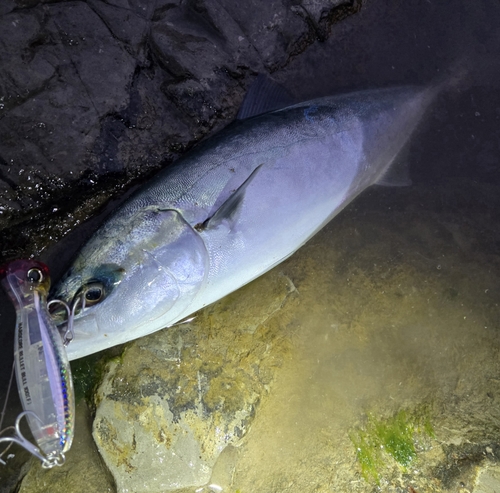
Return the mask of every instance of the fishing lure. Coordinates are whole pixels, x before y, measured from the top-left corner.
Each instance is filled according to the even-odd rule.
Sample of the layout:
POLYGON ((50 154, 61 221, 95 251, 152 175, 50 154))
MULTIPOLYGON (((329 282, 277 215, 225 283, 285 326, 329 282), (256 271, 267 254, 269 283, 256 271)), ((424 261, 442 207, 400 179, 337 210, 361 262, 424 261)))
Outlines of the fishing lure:
MULTIPOLYGON (((34 260, 16 260, 0 268, 1 283, 14 303, 16 310, 16 328, 14 348, 14 365, 20 398, 24 411, 19 414, 14 427, 7 428, 13 430, 13 436, 0 436, 0 443, 16 443, 40 459, 44 468, 49 468, 62 465, 65 460, 65 454, 70 448, 73 440, 75 407, 74 393, 70 366, 64 345, 71 339, 71 328, 72 316, 69 317, 68 329, 62 337, 48 310, 47 296, 50 285, 49 268, 42 263, 34 260), (32 443, 23 436, 20 429, 20 421, 25 415, 37 446, 32 443)), ((4 463, 0 454, 0 462, 4 463)))

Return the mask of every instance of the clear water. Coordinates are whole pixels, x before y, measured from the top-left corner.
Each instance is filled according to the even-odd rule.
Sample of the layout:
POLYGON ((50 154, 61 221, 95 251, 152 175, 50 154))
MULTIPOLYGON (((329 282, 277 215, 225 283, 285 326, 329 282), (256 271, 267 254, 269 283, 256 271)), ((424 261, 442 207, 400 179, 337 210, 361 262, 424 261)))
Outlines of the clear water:
POLYGON ((499 351, 500 293, 500 259, 497 252, 500 231, 498 222, 491 221, 498 199, 479 212, 458 205, 493 192, 489 185, 471 187, 458 180, 441 189, 417 187, 410 191, 372 190, 280 268, 293 280, 299 294, 295 306, 287 305, 287 320, 291 317, 293 348, 241 449, 230 457, 235 465, 230 491, 288 492, 372 491, 377 481, 365 481, 351 434, 369 428, 370 419, 385 420, 404 410, 409 414, 427 412, 433 431, 432 439, 424 433, 414 435, 417 453, 405 469, 386 453, 376 471, 382 491, 407 491, 410 485, 418 491, 447 491, 446 486, 456 487, 461 481, 471 487, 472 468, 481 461, 465 452, 461 472, 454 470, 454 463, 445 453, 447 444, 485 443, 498 440, 500 373, 499 351), (450 199, 450 207, 437 213, 434 209, 437 201, 450 199), (452 471, 449 475, 439 473, 440 468, 452 471))

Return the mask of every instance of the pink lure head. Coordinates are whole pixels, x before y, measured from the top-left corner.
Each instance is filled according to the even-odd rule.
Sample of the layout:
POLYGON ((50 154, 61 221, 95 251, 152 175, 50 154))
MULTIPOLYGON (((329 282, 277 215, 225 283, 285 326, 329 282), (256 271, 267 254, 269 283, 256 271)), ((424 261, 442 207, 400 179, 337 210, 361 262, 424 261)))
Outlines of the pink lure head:
POLYGON ((40 261, 28 259, 19 259, 10 262, 0 267, 0 280, 4 288, 10 297, 15 303, 35 290, 46 296, 50 287, 50 277, 48 267, 40 261))

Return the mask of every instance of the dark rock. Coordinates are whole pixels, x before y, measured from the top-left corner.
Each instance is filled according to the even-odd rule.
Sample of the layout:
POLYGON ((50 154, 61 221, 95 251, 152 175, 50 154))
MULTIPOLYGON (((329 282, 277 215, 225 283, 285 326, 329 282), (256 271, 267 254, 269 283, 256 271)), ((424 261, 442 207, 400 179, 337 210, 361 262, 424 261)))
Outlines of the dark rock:
POLYGON ((142 179, 170 162, 210 131, 222 127, 232 119, 247 87, 256 73, 276 71, 318 38, 325 39, 333 21, 359 9, 359 2, 336 0, 248 0, 236 3, 226 0, 159 1, 154 4, 143 0, 41 2, 34 0, 3 1, 0 10, 1 50, 0 55, 0 228, 4 229, 0 245, 4 257, 38 254, 65 232, 94 213, 108 197, 120 193, 135 180, 142 179), (87 205, 76 215, 75 210, 79 202, 87 205), (52 222, 50 234, 40 226, 52 222))

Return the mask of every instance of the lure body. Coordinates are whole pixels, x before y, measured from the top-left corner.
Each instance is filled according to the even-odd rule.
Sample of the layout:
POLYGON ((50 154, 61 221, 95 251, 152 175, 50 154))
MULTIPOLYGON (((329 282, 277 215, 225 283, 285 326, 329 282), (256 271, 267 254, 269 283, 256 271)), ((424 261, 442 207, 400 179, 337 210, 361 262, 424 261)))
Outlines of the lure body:
POLYGON ((42 465, 47 468, 63 464, 64 454, 71 446, 74 428, 74 394, 69 362, 62 338, 48 311, 47 304, 47 296, 50 285, 49 269, 43 263, 32 260, 16 260, 0 269, 1 282, 16 307, 16 326, 14 350, 16 378, 20 397, 24 411, 18 418, 18 422, 22 416, 26 415, 31 431, 39 449, 35 447, 20 434, 18 423, 16 425, 17 436, 0 438, 0 442, 7 441, 18 443, 42 460, 42 465))

